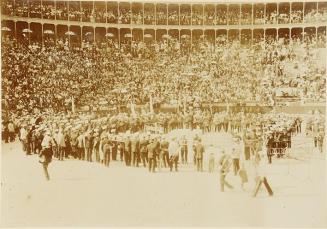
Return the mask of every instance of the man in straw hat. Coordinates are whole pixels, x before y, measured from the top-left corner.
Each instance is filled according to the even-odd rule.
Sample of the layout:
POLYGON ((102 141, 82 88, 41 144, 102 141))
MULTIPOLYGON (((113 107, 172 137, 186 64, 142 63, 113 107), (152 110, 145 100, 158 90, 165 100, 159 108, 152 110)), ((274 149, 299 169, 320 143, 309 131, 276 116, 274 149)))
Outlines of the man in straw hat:
POLYGON ((47 129, 45 132, 45 135, 42 141, 41 146, 42 144, 42 149, 40 155, 40 161, 38 162, 42 163, 45 176, 47 180, 50 180, 50 177, 48 171, 48 166, 49 164, 52 160, 52 156, 53 154, 52 149, 53 143, 52 138, 50 132, 51 131, 47 129))

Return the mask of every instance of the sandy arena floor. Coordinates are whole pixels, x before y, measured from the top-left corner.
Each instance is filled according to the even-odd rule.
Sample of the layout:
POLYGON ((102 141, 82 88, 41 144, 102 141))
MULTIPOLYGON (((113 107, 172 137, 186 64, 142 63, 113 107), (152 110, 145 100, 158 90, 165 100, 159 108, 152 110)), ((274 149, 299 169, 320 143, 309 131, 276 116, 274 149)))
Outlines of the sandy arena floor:
MULTIPOLYGON (((61 163, 55 159, 49 166, 51 181, 46 182, 37 155, 27 156, 22 152, 20 142, 2 144, 1 222, 2 226, 102 226, 259 226, 282 227, 326 227, 326 166, 325 159, 320 153, 315 153, 304 161, 285 159, 275 160, 273 164, 268 166, 268 179, 274 192, 274 197, 269 197, 265 190, 261 189, 256 199, 251 196, 254 185, 250 170, 249 175, 250 182, 245 192, 241 190, 239 177, 229 174, 227 179, 235 186, 234 190, 228 190, 224 193, 220 193, 218 170, 211 174, 207 173, 207 161, 204 173, 196 173, 191 163, 185 166, 181 166, 179 172, 169 172, 168 169, 152 174, 143 168, 127 168, 120 162, 112 162, 109 169, 99 164, 69 159, 61 163)), ((227 146, 231 143, 231 137, 225 134, 209 134, 204 137, 206 143, 211 142, 227 146)))

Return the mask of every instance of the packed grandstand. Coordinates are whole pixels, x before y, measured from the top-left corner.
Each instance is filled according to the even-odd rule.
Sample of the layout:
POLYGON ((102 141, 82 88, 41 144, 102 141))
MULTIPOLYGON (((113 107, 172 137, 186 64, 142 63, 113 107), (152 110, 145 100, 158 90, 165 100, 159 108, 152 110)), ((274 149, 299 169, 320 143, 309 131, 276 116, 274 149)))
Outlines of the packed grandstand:
MULTIPOLYGON (((39 131, 50 130, 54 135, 57 127, 68 133, 75 130, 81 134, 86 130, 104 129, 103 133, 144 131, 145 124, 161 125, 164 134, 176 128, 200 128, 205 132, 230 129, 242 138, 268 138, 276 133, 297 133, 302 115, 276 113, 276 107, 289 104, 299 110, 308 105, 321 107, 326 100, 326 36, 327 2, 314 2, 216 3, 157 2, 97 1, 52 1, 4 0, 2 4, 2 116, 5 124, 14 123, 17 129, 26 127, 31 134, 38 130, 34 122, 42 116, 45 123, 39 131), (63 120, 70 125, 68 129, 60 126, 50 127, 54 120, 63 120)), ((324 116, 320 114, 307 120, 307 129, 316 132, 316 138, 323 127, 324 116)))

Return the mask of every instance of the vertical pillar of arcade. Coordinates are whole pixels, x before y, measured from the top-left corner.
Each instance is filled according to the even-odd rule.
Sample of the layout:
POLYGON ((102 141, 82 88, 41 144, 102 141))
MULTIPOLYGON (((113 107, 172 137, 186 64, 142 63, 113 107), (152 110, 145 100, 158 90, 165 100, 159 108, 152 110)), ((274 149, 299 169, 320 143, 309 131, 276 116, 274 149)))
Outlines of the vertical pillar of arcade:
MULTIPOLYGON (((120 35, 120 25, 118 25, 117 32, 118 38, 118 44, 119 50, 121 46, 120 35)), ((118 18, 119 20, 120 14, 120 6, 118 1, 117 3, 117 19, 118 17, 117 22, 117 24, 119 24, 119 22, 118 18)))
MULTIPOLYGON (((264 5, 264 25, 266 22, 266 2, 264 5)), ((266 30, 264 27, 264 36, 263 34, 264 41, 264 45, 266 41, 266 30)))
MULTIPOLYGON (((251 25, 254 25, 254 5, 252 2, 251 8, 252 6, 251 11, 251 16, 252 14, 251 21, 251 25)), ((251 34, 250 45, 252 46, 254 44, 253 39, 254 33, 254 29, 251 29, 251 34)))
POLYGON ((83 28, 84 26, 79 27, 81 28, 80 39, 81 47, 83 47, 82 43, 83 45, 83 28))
POLYGON ((320 12, 319 11, 319 6, 318 8, 319 2, 316 2, 316 13, 320 12))
MULTIPOLYGON (((27 17, 30 18, 29 7, 29 0, 27 0, 27 5, 28 9, 27 13, 27 17)), ((28 43, 30 46, 30 32, 27 33, 28 37, 28 43)), ((28 28, 30 31, 30 24, 28 21, 28 28)))
MULTIPOLYGON (((202 4, 202 26, 206 25, 205 24, 204 11, 205 6, 206 5, 202 4)), ((203 37, 202 42, 205 42, 205 31, 203 28, 202 33, 202 39, 203 37)))
MULTIPOLYGON (((93 27, 93 44, 95 44, 95 27, 93 27)), ((92 13, 95 12, 94 7, 95 2, 93 0, 92 9, 91 13, 92 11, 92 13)), ((81 31, 81 39, 83 35, 82 34, 83 31, 81 31)), ((106 9, 107 8, 107 4, 105 1, 106 5, 106 9)), ((95 19, 94 20, 95 22, 95 19)))
POLYGON ((144 8, 144 3, 142 3, 142 7, 143 11, 141 12, 143 12, 142 19, 142 24, 144 27, 144 11, 145 13, 144 8))
MULTIPOLYGON (((142 1, 141 5, 142 3, 142 13, 143 11, 142 18, 142 24, 144 27, 144 4, 142 1)), ((144 41, 145 29, 142 29, 143 36, 142 37, 142 41, 144 44, 144 41)))
MULTIPOLYGON (((43 34, 44 36, 43 31, 43 23, 39 23, 41 24, 41 41, 42 47, 44 43, 43 42, 43 34)), ((41 14, 42 14, 42 13, 41 12, 41 14)))
MULTIPOLYGON (((217 40, 216 32, 217 32, 214 28, 214 50, 216 50, 216 38, 217 40)), ((215 5, 214 3, 215 12, 214 16, 215 14, 214 22, 216 22, 217 10, 218 5, 215 5)))
MULTIPOLYGON (((129 3, 131 15, 130 22, 130 24, 132 24, 133 16, 132 7, 132 3, 131 2, 129 3)), ((131 27, 130 32, 131 36, 130 43, 130 47, 132 47, 132 42, 134 37, 133 30, 131 27)))
MULTIPOLYGON (((279 24, 279 18, 278 20, 279 16, 279 4, 277 1, 276 5, 277 3, 277 19, 276 23, 279 24)), ((278 42, 279 38, 279 32, 280 28, 278 26, 276 29, 276 39, 278 42)))
MULTIPOLYGON (((27 33, 28 35, 28 43, 30 46, 31 41, 30 43, 31 35, 30 37, 31 32, 30 31, 27 33)), ((30 30, 30 24, 32 23, 28 23, 28 29, 30 30)))
MULTIPOLYGON (((226 24, 228 27, 229 23, 229 4, 227 4, 226 17, 227 19, 226 24)), ((228 43, 229 35, 229 30, 227 26, 226 33, 227 31, 226 37, 228 43)))
POLYGON ((251 25, 254 25, 254 17, 255 19, 254 12, 254 3, 252 3, 252 9, 251 7, 252 14, 251 21, 251 25))
POLYGON ((192 50, 193 42, 193 35, 192 37, 193 33, 193 27, 192 29, 193 25, 193 6, 194 5, 190 4, 191 8, 191 21, 190 22, 191 26, 190 43, 191 41, 190 47, 192 50))
MULTIPOLYGON (((106 14, 108 11, 108 5, 106 1, 105 2, 106 14)), ((107 24, 108 23, 107 19, 109 18, 107 17, 105 17, 105 23, 107 24)))
MULTIPOLYGON (((70 31, 70 27, 71 27, 69 22, 70 20, 69 13, 70 11, 69 2, 67 2, 67 6, 68 18, 68 33, 70 31)), ((69 48, 71 45, 71 36, 72 35, 68 34, 68 42, 69 48)))
MULTIPOLYGON (((181 4, 178 4, 179 12, 178 23, 179 28, 181 24, 180 21, 180 8, 181 4)), ((179 43, 181 43, 181 36, 180 38, 181 34, 180 33, 180 29, 178 29, 179 33, 179 37, 178 40, 179 38, 179 43)))
POLYGON ((226 19, 226 25, 229 25, 229 4, 227 4, 226 11, 226 17, 227 21, 226 19))
POLYGON ((40 17, 42 22, 40 23, 41 25, 41 43, 43 47, 43 15, 42 10, 43 6, 42 8, 43 4, 43 1, 41 0, 41 4, 40 2, 41 6, 41 8, 40 17))
POLYGON ((54 27, 54 42, 56 45, 57 37, 57 26, 59 25, 55 24, 54 27))
MULTIPOLYGON (((305 2, 301 3, 303 4, 303 10, 302 15, 303 19, 302 22, 305 22, 305 2)), ((304 36, 303 37, 304 39, 304 36)))
MULTIPOLYGON (((317 42, 318 37, 318 28, 319 27, 315 26, 315 36, 316 40, 317 42)), ((317 46, 319 44, 316 42, 317 46)), ((318 5, 318 4, 317 3, 317 5, 318 5)))
POLYGON ((16 39, 17 37, 17 21, 14 21, 14 26, 15 32, 14 32, 16 39))
POLYGON ((254 29, 251 29, 251 36, 250 45, 252 46, 254 42, 253 43, 254 35, 254 29))
MULTIPOLYGON (((241 5, 240 3, 239 8, 239 22, 238 22, 240 26, 241 24, 241 14, 242 16, 241 11, 242 11, 241 8, 242 8, 241 5)), ((239 41, 241 44, 241 29, 239 29, 239 41)))
MULTIPOLYGON (((157 24, 157 11, 156 13, 157 9, 157 3, 154 4, 155 10, 155 27, 157 24)), ((154 39, 156 43, 157 33, 157 28, 155 28, 155 31, 154 36, 155 34, 154 39)))
MULTIPOLYGON (((93 30, 93 41, 94 45, 96 42, 96 38, 95 29, 97 28, 93 27, 92 26, 93 30)), ((82 34, 82 33, 81 32, 81 34, 82 34)))
MULTIPOLYGON (((168 27, 169 22, 168 24, 168 2, 166 5, 166 24, 168 27)), ((168 33, 168 28, 167 30, 167 35, 168 33)))

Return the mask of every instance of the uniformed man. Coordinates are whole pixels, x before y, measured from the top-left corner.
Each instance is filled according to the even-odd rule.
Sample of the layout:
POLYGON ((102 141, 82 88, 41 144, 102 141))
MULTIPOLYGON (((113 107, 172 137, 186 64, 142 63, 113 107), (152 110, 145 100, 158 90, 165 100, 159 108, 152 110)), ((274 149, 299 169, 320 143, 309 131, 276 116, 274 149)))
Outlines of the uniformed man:
POLYGON ((170 167, 170 171, 174 170, 173 169, 174 166, 175 168, 176 173, 178 170, 178 161, 180 148, 176 140, 176 138, 173 138, 171 142, 169 144, 169 148, 168 148, 170 163, 169 162, 170 167))
POLYGON ((138 135, 134 135, 132 139, 131 140, 131 160, 132 166, 137 167, 138 167, 139 159, 139 139, 138 135))
POLYGON ((65 143, 65 134, 64 130, 59 130, 59 133, 58 133, 56 141, 57 141, 59 149, 59 160, 63 160, 64 157, 66 144, 65 143))
POLYGON ((162 138, 160 144, 160 151, 161 149, 160 153, 161 153, 160 159, 164 166, 165 167, 167 168, 169 165, 169 152, 168 154, 169 143, 167 139, 166 138, 162 138))
POLYGON ((185 135, 184 134, 180 142, 181 152, 181 159, 183 164, 186 164, 188 160, 188 142, 185 135))
POLYGON ((130 166, 131 164, 131 143, 130 136, 126 136, 125 140, 124 141, 124 157, 126 166, 130 166))
POLYGON ((233 149, 232 147, 231 157, 232 155, 233 165, 234 174, 235 176, 237 175, 240 168, 240 153, 239 148, 238 150, 235 146, 233 149))
POLYGON ((100 163, 100 155, 99 151, 100 141, 100 136, 99 132, 97 132, 93 134, 93 153, 91 154, 95 155, 95 158, 96 162, 100 163))
POLYGON ((157 143, 153 138, 151 141, 150 139, 150 143, 147 147, 148 155, 149 165, 148 169, 149 167, 149 172, 153 172, 154 174, 155 170, 156 160, 156 155, 157 143))
POLYGON ((104 154, 104 162, 105 166, 109 167, 110 159, 110 152, 111 154, 110 148, 111 150, 110 142, 107 137, 104 137, 103 141, 102 142, 102 150, 104 154))
POLYGON ((194 148, 195 152, 196 162, 196 167, 198 172, 203 172, 203 161, 204 147, 201 142, 201 140, 198 140, 195 145, 195 150, 194 148))
POLYGON ((11 121, 10 120, 7 126, 8 128, 9 138, 10 142, 13 142, 15 139, 15 127, 13 122, 11 121))
POLYGON ((318 143, 319 152, 322 153, 323 153, 323 149, 324 139, 325 135, 323 131, 321 130, 319 133, 317 140, 318 141, 317 145, 318 143))
POLYGON ((81 130, 79 133, 78 139, 77 137, 78 145, 77 143, 78 149, 78 157, 80 160, 84 160, 85 158, 85 150, 84 142, 85 140, 84 135, 81 130))
POLYGON ((147 148, 148 144, 148 140, 144 137, 146 136, 142 136, 142 137, 139 144, 140 146, 140 157, 144 167, 148 166, 147 165, 148 159, 148 152, 147 148))

